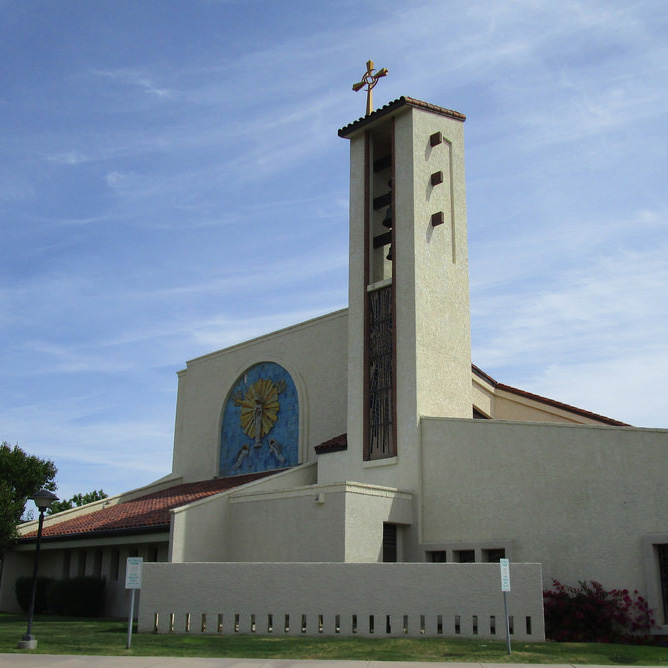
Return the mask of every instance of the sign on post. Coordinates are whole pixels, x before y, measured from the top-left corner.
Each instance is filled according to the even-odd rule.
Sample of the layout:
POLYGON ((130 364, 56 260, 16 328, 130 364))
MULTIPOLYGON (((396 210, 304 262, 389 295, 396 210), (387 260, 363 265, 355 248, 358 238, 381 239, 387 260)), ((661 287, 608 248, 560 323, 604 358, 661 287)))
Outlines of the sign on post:
POLYGON ((500 561, 501 583, 501 589, 503 592, 507 592, 511 591, 510 580, 510 565, 508 559, 502 558, 500 561))
POLYGON ((139 557, 128 557, 127 560, 126 570, 125 587, 127 589, 141 589, 142 571, 143 558, 139 557))
POLYGON ((127 648, 131 649, 131 640, 134 614, 135 596, 137 590, 141 589, 142 581, 142 570, 143 558, 139 557, 128 557, 126 564, 125 588, 131 590, 131 597, 127 638, 127 648))
POLYGON ((503 593, 504 601, 504 607, 506 627, 506 632, 507 648, 508 654, 511 654, 511 645, 509 621, 507 593, 511 591, 510 576, 510 563, 508 559, 502 558, 500 561, 501 589, 503 593))

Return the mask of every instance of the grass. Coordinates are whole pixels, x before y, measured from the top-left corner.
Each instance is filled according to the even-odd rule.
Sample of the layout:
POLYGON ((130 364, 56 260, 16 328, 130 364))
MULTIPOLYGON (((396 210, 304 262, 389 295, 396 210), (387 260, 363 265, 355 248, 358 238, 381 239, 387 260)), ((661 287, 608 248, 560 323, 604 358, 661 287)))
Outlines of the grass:
MULTIPOLYGON (((127 621, 96 619, 76 619, 47 616, 36 616, 32 630, 39 643, 34 653, 52 654, 195 657, 232 657, 236 658, 389 661, 442 661, 488 663, 527 663, 668 666, 668 647, 582 643, 512 643, 513 654, 508 656, 504 641, 482 641, 464 639, 402 638, 396 639, 280 637, 245 635, 238 636, 149 634, 133 634, 131 651, 126 649, 127 621)), ((26 616, 0 614, 0 653, 18 652, 17 643, 26 630, 26 616)))

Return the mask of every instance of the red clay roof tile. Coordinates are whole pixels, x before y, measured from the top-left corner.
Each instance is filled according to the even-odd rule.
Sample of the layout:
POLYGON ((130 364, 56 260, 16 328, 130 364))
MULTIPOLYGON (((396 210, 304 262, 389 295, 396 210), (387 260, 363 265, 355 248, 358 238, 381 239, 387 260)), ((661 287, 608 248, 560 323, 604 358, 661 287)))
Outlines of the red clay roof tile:
MULTIPOLYGON (((275 471, 262 472, 182 484, 111 506, 43 528, 43 538, 81 537, 83 533, 97 535, 103 533, 114 532, 168 529, 170 522, 170 510, 218 493, 232 489, 275 473, 275 471)), ((36 536, 36 531, 22 536, 20 540, 33 540, 36 536)))

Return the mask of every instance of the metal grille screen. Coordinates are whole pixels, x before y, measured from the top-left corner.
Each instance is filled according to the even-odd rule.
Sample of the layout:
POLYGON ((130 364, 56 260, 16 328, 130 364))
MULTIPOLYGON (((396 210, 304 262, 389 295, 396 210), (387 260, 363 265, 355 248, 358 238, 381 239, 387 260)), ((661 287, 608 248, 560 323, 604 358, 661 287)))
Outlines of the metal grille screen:
POLYGON ((369 432, 368 451, 370 460, 393 456, 393 389, 392 385, 393 373, 392 296, 392 286, 387 286, 369 293, 369 346, 368 353, 369 375, 369 432))

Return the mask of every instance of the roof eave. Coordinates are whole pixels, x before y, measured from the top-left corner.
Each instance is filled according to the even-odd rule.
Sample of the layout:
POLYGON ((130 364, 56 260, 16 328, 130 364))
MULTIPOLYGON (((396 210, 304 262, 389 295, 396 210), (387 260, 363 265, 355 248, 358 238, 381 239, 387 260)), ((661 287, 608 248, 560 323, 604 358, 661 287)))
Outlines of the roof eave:
POLYGON ((379 119, 385 116, 394 114, 403 109, 408 107, 417 108, 430 112, 458 120, 464 122, 466 119, 465 115, 459 112, 441 107, 406 96, 402 96, 378 109, 367 116, 362 117, 342 128, 338 131, 338 135, 343 138, 350 138, 356 133, 362 130, 379 119))
MULTIPOLYGON (((135 527, 123 527, 115 529, 110 529, 90 530, 82 532, 61 534, 50 536, 42 536, 41 541, 43 543, 94 538, 103 538, 144 534, 162 533, 170 531, 170 523, 165 524, 135 527)), ((17 538, 17 544, 28 544, 37 542, 35 536, 17 538)))

